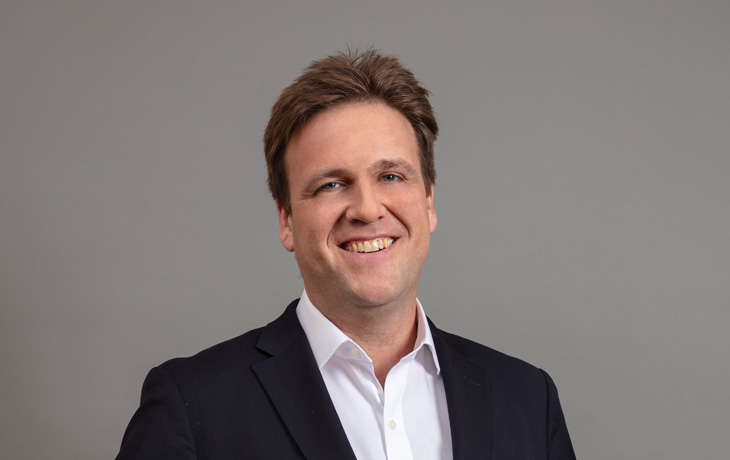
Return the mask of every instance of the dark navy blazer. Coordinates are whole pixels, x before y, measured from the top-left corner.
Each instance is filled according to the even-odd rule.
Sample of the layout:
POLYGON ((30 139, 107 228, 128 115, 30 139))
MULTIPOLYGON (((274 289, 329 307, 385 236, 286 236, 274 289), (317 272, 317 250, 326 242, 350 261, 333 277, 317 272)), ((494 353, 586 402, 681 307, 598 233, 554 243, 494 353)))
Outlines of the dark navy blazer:
MULTIPOLYGON (((189 459, 356 460, 330 398, 295 310, 298 301, 293 301, 279 318, 263 328, 257 329, 203 351, 191 357, 173 359, 151 370, 143 385, 141 402, 124 435, 118 459, 189 459)), ((488 459, 493 460, 567 460, 575 458, 554 383, 544 371, 479 344, 439 330, 430 324, 443 377, 449 413, 454 460, 488 459)))

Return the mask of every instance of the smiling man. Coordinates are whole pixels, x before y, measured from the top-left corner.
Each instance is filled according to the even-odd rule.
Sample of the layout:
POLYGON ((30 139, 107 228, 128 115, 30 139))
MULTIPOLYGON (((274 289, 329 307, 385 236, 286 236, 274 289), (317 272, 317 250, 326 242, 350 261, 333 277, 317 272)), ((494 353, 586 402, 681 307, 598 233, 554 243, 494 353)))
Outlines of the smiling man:
POLYGON ((433 145, 438 129, 428 99, 428 91, 394 58, 369 51, 340 54, 315 62, 283 92, 273 108, 264 138, 270 188, 277 205, 280 242, 295 255, 305 290, 276 321, 188 358, 171 360, 152 370, 144 383, 141 404, 125 434, 118 459, 392 459, 575 459, 554 384, 546 373, 526 363, 436 328, 427 318, 417 296, 418 281, 428 253, 430 234, 435 230, 433 145))
POLYGON ((306 294, 319 311, 374 359, 375 373, 382 387, 391 367, 412 350, 416 335, 417 313, 416 293, 420 274, 428 251, 430 233, 436 229, 436 216, 433 206, 433 185, 426 186, 420 172, 418 147, 413 128, 397 110, 377 101, 345 103, 314 116, 304 129, 296 133, 289 142, 285 161, 290 195, 290 210, 278 205, 281 241, 286 249, 294 252, 304 281, 306 294))

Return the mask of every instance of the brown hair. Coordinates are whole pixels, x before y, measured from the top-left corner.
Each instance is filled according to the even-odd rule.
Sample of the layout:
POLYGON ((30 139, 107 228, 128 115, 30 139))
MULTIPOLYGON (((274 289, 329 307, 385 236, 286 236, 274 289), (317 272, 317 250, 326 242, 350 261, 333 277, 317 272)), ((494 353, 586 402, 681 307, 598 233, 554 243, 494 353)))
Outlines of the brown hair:
POLYGON ((376 50, 357 51, 349 50, 311 63, 304 73, 282 92, 272 109, 270 118, 264 134, 264 147, 268 173, 268 185, 273 196, 287 212, 291 212, 289 187, 285 167, 285 154, 290 137, 316 114, 334 106, 348 102, 380 101, 397 110, 408 120, 414 129, 419 146, 421 171, 428 195, 435 181, 434 144, 438 131, 437 123, 428 99, 430 92, 422 87, 411 71, 402 66, 396 57, 380 55, 376 50))

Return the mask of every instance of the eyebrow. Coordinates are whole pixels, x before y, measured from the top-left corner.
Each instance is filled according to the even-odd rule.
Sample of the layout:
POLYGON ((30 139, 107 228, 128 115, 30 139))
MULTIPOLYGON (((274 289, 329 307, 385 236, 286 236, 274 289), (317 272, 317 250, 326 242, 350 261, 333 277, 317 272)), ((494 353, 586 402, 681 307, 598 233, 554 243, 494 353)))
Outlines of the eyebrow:
POLYGON ((312 175, 306 183, 303 189, 305 193, 311 193, 315 191, 319 186, 320 182, 328 178, 336 177, 340 177, 344 176, 348 174, 347 170, 343 168, 332 168, 320 171, 319 171, 312 175))
MULTIPOLYGON (((303 189, 304 193, 312 193, 320 186, 321 182, 328 178, 343 177, 351 175, 351 172, 345 168, 330 168, 314 173, 306 183, 303 189)), ((417 170, 409 163, 401 160, 395 160, 383 159, 368 167, 368 173, 373 174, 381 171, 394 170, 403 172, 408 176, 412 176, 418 174, 417 170)))
POLYGON ((383 159, 372 165, 369 169, 369 172, 372 174, 380 171, 391 170, 403 171, 406 175, 411 176, 419 173, 415 169, 410 163, 400 160, 395 160, 383 159))

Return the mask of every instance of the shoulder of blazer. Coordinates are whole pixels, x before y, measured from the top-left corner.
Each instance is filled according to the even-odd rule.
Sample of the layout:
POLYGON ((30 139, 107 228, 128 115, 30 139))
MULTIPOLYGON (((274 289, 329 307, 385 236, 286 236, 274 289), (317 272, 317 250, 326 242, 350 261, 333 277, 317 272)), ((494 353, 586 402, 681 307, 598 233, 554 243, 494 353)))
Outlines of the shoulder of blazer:
POLYGON ((223 373, 231 372, 243 368, 247 368, 278 353, 304 334, 296 314, 297 299, 289 304, 281 316, 264 327, 256 328, 236 337, 217 344, 188 357, 175 358, 167 361, 161 365, 177 379, 184 379, 189 376, 199 380, 208 375, 218 377, 223 373))
POLYGON ((456 353, 472 363, 484 368, 493 378, 503 374, 533 378, 543 381, 542 371, 535 366, 522 360, 506 354, 484 345, 463 337, 440 330, 428 319, 437 349, 446 350, 456 353))

